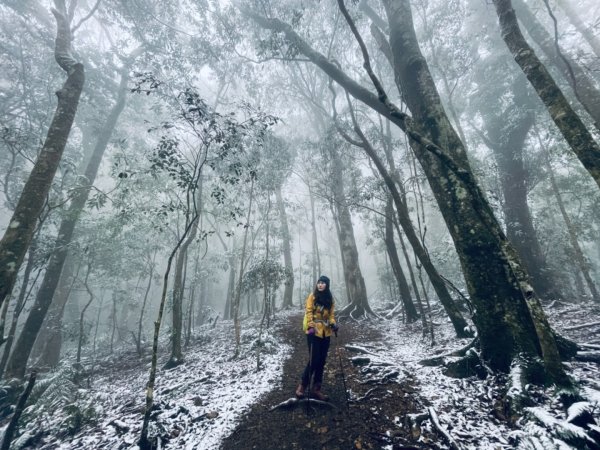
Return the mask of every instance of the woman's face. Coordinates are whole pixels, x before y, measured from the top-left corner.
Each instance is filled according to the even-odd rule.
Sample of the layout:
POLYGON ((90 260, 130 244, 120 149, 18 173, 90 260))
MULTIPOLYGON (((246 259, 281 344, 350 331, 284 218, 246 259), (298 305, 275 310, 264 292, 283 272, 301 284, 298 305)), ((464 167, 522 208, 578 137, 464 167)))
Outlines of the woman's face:
POLYGON ((322 291, 326 290, 326 286, 328 285, 322 281, 318 281, 316 285, 318 291, 322 292, 322 291))

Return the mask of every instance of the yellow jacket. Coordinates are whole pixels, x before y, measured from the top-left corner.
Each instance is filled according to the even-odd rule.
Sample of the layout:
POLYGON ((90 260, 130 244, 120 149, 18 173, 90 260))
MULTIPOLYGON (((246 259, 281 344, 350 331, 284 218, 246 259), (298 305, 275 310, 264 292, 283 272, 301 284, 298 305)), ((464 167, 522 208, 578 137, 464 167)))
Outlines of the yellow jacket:
POLYGON ((334 307, 335 303, 332 299, 332 304, 330 310, 321 305, 316 304, 314 295, 312 292, 306 299, 305 314, 308 328, 315 328, 315 336, 322 338, 332 336, 332 331, 331 326, 335 324, 334 307))

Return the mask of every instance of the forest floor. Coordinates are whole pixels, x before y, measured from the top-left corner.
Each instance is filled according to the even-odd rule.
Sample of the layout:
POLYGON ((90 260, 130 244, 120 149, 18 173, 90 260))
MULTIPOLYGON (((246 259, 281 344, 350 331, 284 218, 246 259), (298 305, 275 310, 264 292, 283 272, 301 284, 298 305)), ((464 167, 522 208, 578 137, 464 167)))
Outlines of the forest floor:
MULTIPOLYGON (((424 337, 420 323, 404 324, 401 318, 341 322, 339 338, 333 336, 322 389, 330 395, 330 406, 293 401, 296 387, 309 354, 301 325, 301 310, 280 311, 272 319, 269 327, 261 327, 260 315, 246 316, 242 322, 241 347, 236 358, 233 321, 217 321, 196 327, 181 365, 168 370, 163 367, 169 356, 169 331, 165 330, 161 346, 150 432, 157 448, 195 450, 305 449, 316 450, 384 449, 535 450, 600 450, 600 340, 600 306, 593 304, 553 304, 546 307, 553 327, 565 336, 587 346, 580 358, 567 362, 571 374, 579 383, 581 401, 567 409, 561 400, 561 392, 549 387, 527 385, 522 388, 532 402, 515 423, 508 422, 505 409, 508 376, 500 374, 458 379, 447 376, 443 365, 422 365, 424 359, 456 360, 449 354, 469 344, 469 339, 457 339, 451 325, 441 310, 434 313, 434 332, 424 337), (577 418, 587 415, 588 419, 584 425, 577 418), (289 407, 280 406, 292 398, 289 407)), ((71 348, 56 371, 43 374, 37 382, 12 445, 13 450, 66 450, 83 449, 138 450, 150 354, 138 356, 131 342, 115 352, 86 351, 79 366, 71 348)), ((0 434, 6 425, 10 413, 0 419, 0 434)), ((11 387, 0 387, 0 396, 11 387)), ((109 348, 108 343, 98 343, 100 348, 109 348)), ((377 311, 391 310, 383 304, 377 311)))
POLYGON ((327 405, 295 400, 294 392, 299 382, 300 376, 308 360, 308 349, 306 339, 300 329, 302 318, 300 314, 288 316, 289 326, 283 327, 282 339, 292 347, 292 353, 283 366, 282 383, 258 401, 244 416, 240 424, 223 443, 222 450, 256 449, 266 450, 301 449, 311 450, 322 449, 380 449, 385 447, 396 449, 441 448, 434 444, 427 445, 417 440, 406 420, 409 415, 421 412, 422 406, 413 394, 415 390, 414 380, 408 379, 398 382, 397 375, 375 381, 364 375, 351 361, 352 353, 345 347, 349 344, 365 343, 367 347, 379 344, 385 338, 378 330, 355 322, 343 324, 337 338, 332 336, 329 354, 324 375, 323 390, 330 398, 327 405))

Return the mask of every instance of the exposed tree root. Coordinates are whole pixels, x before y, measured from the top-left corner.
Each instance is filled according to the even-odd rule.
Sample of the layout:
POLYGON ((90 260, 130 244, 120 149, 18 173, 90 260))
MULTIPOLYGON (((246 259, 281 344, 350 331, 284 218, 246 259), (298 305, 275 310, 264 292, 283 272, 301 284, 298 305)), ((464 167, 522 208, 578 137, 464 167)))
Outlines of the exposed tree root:
POLYGON ((600 350, 600 345, 596 344, 586 343, 583 343, 579 344, 579 346, 585 349, 585 348, 597 350, 600 350))
POLYGON ((358 353, 371 355, 376 356, 376 354, 367 349, 363 347, 348 344, 344 347, 348 350, 351 351, 358 353))
POLYGON ((581 329, 594 327, 596 326, 600 326, 600 322, 591 322, 589 323, 581 324, 564 328, 564 330, 568 331, 577 330, 581 329))
POLYGON ((575 359, 579 361, 592 362, 599 364, 600 364, 600 352, 584 351, 580 351, 575 355, 575 359))
POLYGON ((369 389, 362 397, 354 399, 350 399, 349 402, 352 403, 359 403, 370 398, 377 390, 382 389, 379 387, 376 387, 369 389))
POLYGON ((430 420, 434 428, 442 438, 448 445, 450 449, 455 450, 460 450, 459 446, 454 440, 446 429, 440 424, 439 420, 435 411, 432 407, 428 407, 429 416, 430 420))
POLYGON ((451 357, 464 357, 470 349, 476 347, 479 339, 475 338, 467 345, 460 349, 430 358, 424 359, 418 362, 422 365, 427 366, 438 366, 446 364, 446 358, 451 357))
POLYGON ((298 406, 304 405, 324 407, 325 408, 338 409, 333 403, 327 401, 323 401, 311 398, 304 398, 300 399, 292 397, 285 401, 280 403, 269 409, 269 411, 273 411, 279 409, 292 409, 298 406))
POLYGON ((338 318, 348 319, 352 319, 358 321, 362 320, 366 320, 381 319, 381 317, 377 314, 368 308, 357 308, 357 306, 351 303, 335 313, 338 318))
POLYGON ((450 449, 455 450, 460 450, 461 448, 452 437, 446 429, 442 426, 434 409, 435 408, 429 407, 426 412, 419 414, 414 414, 408 415, 408 418, 410 425, 413 438, 418 439, 421 433, 421 424, 426 420, 430 420, 433 428, 440 436, 450 449))

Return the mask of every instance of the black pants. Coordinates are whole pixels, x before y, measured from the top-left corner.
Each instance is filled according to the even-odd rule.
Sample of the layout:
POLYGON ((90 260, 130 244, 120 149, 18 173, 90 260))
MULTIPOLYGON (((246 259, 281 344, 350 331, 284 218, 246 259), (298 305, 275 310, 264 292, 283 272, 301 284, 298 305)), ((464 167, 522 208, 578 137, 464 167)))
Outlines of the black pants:
POLYGON ((314 373, 314 380, 315 385, 322 383, 324 368, 330 343, 330 337, 321 338, 314 335, 307 335, 307 340, 309 352, 309 361, 302 375, 302 384, 305 386, 309 386, 310 378, 314 373))

